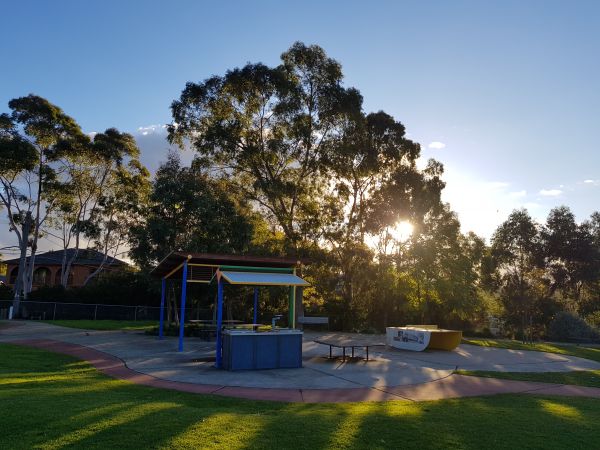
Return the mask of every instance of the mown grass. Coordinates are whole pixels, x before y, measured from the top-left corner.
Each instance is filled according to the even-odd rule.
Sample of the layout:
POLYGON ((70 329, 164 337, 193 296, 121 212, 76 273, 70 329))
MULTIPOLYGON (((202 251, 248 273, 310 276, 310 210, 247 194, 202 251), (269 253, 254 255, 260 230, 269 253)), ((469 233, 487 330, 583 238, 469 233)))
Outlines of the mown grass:
MULTIPOLYGON (((456 374, 503 379, 574 385, 594 387, 600 387, 600 370, 595 370, 564 372, 510 372, 457 370, 456 374)), ((464 339, 463 343, 488 347, 493 347, 516 350, 523 350, 547 352, 584 358, 600 362, 600 348, 588 347, 577 345, 545 343, 524 344, 520 342, 511 340, 471 339, 464 339)))
POLYGON ((580 345, 568 344, 559 344, 544 342, 529 344, 524 344, 521 342, 513 340, 495 339, 472 339, 463 339, 462 343, 486 347, 492 347, 517 350, 537 351, 554 353, 579 357, 600 362, 600 347, 588 347, 580 345))
POLYGON ((600 370, 577 371, 567 372, 506 372, 484 371, 457 370, 456 373, 464 375, 503 379, 514 380, 540 382, 562 384, 595 387, 600 388, 600 370))
POLYGON ((0 346, 0 421, 3 431, 0 435, 0 448, 14 449, 105 448, 197 448, 318 449, 437 448, 441 449, 520 448, 595 448, 600 440, 600 399, 520 396, 511 395, 414 403, 406 401, 374 403, 324 404, 293 404, 251 401, 214 396, 203 396, 138 386, 104 376, 85 363, 63 355, 4 344, 0 346))
POLYGON ((79 329, 103 331, 116 330, 148 330, 158 326, 157 321, 130 321, 108 320, 46 320, 45 323, 66 327, 79 329))

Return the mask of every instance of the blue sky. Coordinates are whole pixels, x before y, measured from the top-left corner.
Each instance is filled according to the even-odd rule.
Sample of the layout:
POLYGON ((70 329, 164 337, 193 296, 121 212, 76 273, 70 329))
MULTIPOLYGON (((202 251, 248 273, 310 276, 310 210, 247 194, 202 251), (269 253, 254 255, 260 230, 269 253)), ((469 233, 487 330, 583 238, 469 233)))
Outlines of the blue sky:
POLYGON ((488 238, 513 208, 524 206, 541 221, 553 206, 567 204, 581 221, 600 208, 600 154, 597 134, 600 127, 600 1, 392 1, 388 2, 316 1, 289 2, 109 1, 25 1, 3 3, 0 18, 0 38, 4 44, 0 75, 0 111, 7 111, 7 100, 32 92, 45 97, 76 118, 86 131, 97 131, 112 126, 138 135, 146 163, 153 169, 165 155, 167 145, 160 125, 170 122, 169 104, 179 95, 186 81, 198 81, 249 61, 276 64, 281 53, 297 40, 320 45, 343 65, 346 84, 362 91, 366 111, 385 110, 404 123, 413 139, 423 144, 423 157, 434 157, 445 164, 447 187, 444 197, 458 213, 465 231, 471 229, 488 238))

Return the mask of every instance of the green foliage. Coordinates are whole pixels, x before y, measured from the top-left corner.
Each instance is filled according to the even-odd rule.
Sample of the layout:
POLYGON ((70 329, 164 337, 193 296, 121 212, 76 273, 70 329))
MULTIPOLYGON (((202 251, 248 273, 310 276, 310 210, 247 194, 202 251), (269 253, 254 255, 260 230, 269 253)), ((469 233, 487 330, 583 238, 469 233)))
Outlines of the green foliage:
POLYGON ((594 227, 593 222, 584 222, 579 225, 575 222, 575 217, 568 207, 562 206, 550 211, 546 224, 542 233, 544 239, 546 263, 551 281, 551 290, 560 292, 564 298, 572 299, 573 303, 569 306, 574 309, 579 309, 582 296, 589 287, 600 278, 600 246, 594 244, 594 227))
POLYGON ((536 269, 539 265, 542 257, 542 250, 539 226, 531 218, 526 210, 522 209, 513 211, 505 222, 500 225, 492 237, 491 252, 495 268, 498 274, 497 280, 501 298, 505 307, 507 323, 515 327, 519 327, 523 336, 526 326, 530 323, 533 312, 533 307, 535 300, 536 269))
POLYGON ((0 284, 0 300, 9 300, 13 298, 13 292, 11 288, 4 284, 0 284))
POLYGON ((326 186, 327 163, 336 150, 335 144, 344 123, 362 115, 360 111, 362 99, 356 90, 342 87, 342 73, 340 64, 328 57, 320 47, 297 43, 281 56, 282 64, 276 67, 268 67, 262 64, 249 64, 242 68, 230 70, 223 76, 215 76, 200 83, 188 83, 179 100, 173 102, 172 108, 174 123, 169 129, 170 140, 182 146, 189 141, 204 160, 235 186, 235 190, 258 205, 265 216, 278 226, 286 237, 288 247, 297 252, 302 241, 316 239, 320 230, 315 226, 326 219, 326 210, 321 207, 326 186))
POLYGON ((589 314, 585 317, 586 322, 591 326, 596 329, 600 331, 600 310, 599 310, 589 314))
MULTIPOLYGON (((362 97, 356 89, 343 87, 343 75, 340 64, 326 55, 321 47, 296 43, 282 55, 280 65, 249 64, 197 83, 188 83, 179 98, 172 103, 173 123, 169 129, 169 139, 182 147, 189 145, 198 152, 197 162, 257 210, 271 227, 271 235, 284 237, 266 242, 278 242, 277 250, 309 257, 314 262, 302 272, 314 286, 304 291, 305 305, 311 311, 329 314, 333 328, 348 329, 382 328, 388 325, 420 320, 461 321, 485 314, 479 298, 480 264, 485 247, 482 240, 473 235, 462 236, 457 218, 441 201, 443 165, 431 159, 423 171, 416 168, 421 146, 406 137, 405 126, 385 112, 367 113, 362 110, 362 97), (409 220, 416 229, 414 240, 405 245, 393 238, 390 232, 402 220, 409 220)), ((195 246, 194 239, 179 230, 186 249, 195 246)), ((138 261, 153 251, 145 249, 136 257, 138 261)), ((137 242, 153 241, 144 237, 137 242)), ((199 230, 208 226, 200 223, 199 230)))
POLYGON ((63 196, 68 190, 68 186, 60 177, 63 162, 79 155, 89 143, 89 137, 84 134, 75 120, 44 98, 32 94, 10 100, 8 104, 12 114, 0 114, 0 182, 2 186, 0 193, 0 203, 6 210, 12 232, 16 234, 22 260, 17 278, 17 293, 29 293, 32 285, 33 263, 38 240, 43 234, 42 228, 49 215, 60 203, 63 196), (25 266, 25 257, 29 246, 31 250, 30 264, 25 266), (27 229, 22 230, 20 225, 28 223, 27 229))
POLYGON ((235 199, 223 182, 210 178, 205 170, 197 163, 188 168, 182 167, 178 155, 172 152, 157 172, 149 199, 150 206, 144 211, 144 220, 141 224, 133 226, 130 231, 131 255, 141 267, 148 268, 155 264, 173 250, 182 250, 195 252, 224 253, 236 253, 247 252, 252 244, 254 224, 261 222, 259 217, 252 213, 247 206, 235 199))
POLYGON ((553 340, 564 341, 583 339, 597 339, 599 336, 598 332, 591 327, 585 320, 570 312, 563 311, 558 313, 554 319, 550 323, 548 329, 548 337, 553 340))
POLYGON ((110 304, 115 305, 140 305, 157 306, 157 300, 160 296, 160 283, 145 272, 104 272, 101 276, 97 277, 93 281, 82 287, 65 289, 61 286, 46 286, 33 291, 30 296, 31 301, 49 301, 110 304))

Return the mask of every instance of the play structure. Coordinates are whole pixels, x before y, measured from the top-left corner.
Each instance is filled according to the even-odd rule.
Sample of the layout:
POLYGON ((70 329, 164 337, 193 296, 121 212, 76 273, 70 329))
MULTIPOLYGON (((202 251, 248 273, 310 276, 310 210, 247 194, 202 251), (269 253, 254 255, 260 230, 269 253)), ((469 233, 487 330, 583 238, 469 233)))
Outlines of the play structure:
POLYGON ((231 370, 242 369, 260 369, 286 367, 302 367, 302 331, 295 329, 296 319, 295 307, 298 288, 309 286, 308 282, 296 275, 302 262, 289 258, 257 257, 241 255, 220 255, 216 254, 172 252, 150 273, 154 276, 162 279, 159 339, 164 339, 164 317, 166 286, 168 280, 181 280, 181 295, 179 325, 179 352, 183 351, 186 300, 188 283, 203 283, 209 285, 216 285, 217 292, 215 310, 214 329, 216 336, 215 367, 231 370), (274 316, 269 327, 258 323, 258 310, 259 290, 260 286, 284 286, 289 288, 288 317, 288 329, 276 328, 276 321, 282 318, 281 314, 274 316), (224 321, 223 316, 224 285, 254 286, 253 323, 244 324, 239 321, 224 321), (236 322, 229 324, 230 330, 225 322, 236 322))
POLYGON ((448 351, 453 350, 460 344, 462 337, 462 331, 440 329, 435 325, 408 325, 405 327, 386 327, 386 341, 387 345, 401 350, 422 351, 429 349, 447 350, 448 351))

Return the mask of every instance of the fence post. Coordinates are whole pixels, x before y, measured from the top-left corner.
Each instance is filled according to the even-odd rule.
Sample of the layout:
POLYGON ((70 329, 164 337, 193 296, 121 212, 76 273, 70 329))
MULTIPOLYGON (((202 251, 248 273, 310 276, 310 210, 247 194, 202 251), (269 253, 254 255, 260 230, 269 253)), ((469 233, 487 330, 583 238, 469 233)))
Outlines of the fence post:
POLYGON ((134 313, 134 321, 137 321, 137 306, 135 306, 134 313))
POLYGON ((56 320, 56 311, 57 303, 55 302, 54 301, 53 317, 52 321, 53 320, 56 320))
POLYGON ((97 318, 97 314, 98 304, 95 305, 94 320, 98 319, 97 318))

